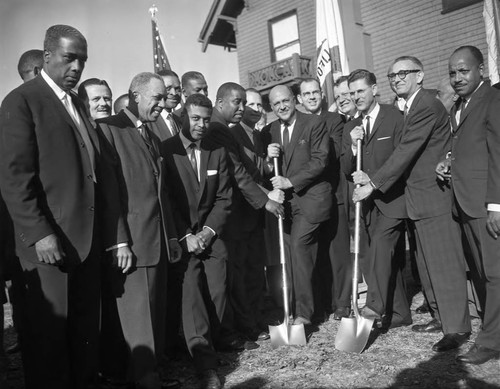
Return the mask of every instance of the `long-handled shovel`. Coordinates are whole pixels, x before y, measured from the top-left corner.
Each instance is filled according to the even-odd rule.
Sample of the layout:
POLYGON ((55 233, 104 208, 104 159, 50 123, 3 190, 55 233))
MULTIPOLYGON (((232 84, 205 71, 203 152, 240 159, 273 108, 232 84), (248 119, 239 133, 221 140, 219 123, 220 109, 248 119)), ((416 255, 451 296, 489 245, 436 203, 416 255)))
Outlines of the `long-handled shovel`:
MULTIPOLYGON (((370 335, 374 320, 362 317, 359 312, 357 302, 358 286, 359 264, 360 230, 361 208, 361 202, 355 203, 355 218, 354 241, 354 258, 352 288, 352 301, 354 317, 342 318, 335 340, 335 346, 338 350, 357 353, 361 353, 365 347, 370 335)), ((361 140, 357 140, 357 160, 356 166, 358 171, 361 170, 361 140)), ((359 183, 356 187, 360 187, 359 183)))
MULTIPOLYGON (((278 222, 279 232, 280 261, 282 272, 282 285, 284 312, 284 319, 283 323, 277 326, 273 326, 269 325, 269 331, 271 340, 271 344, 273 348, 284 345, 306 345, 306 340, 305 333, 303 324, 297 325, 290 324, 288 289, 288 285, 284 244, 283 219, 280 215, 278 222)), ((279 176, 278 167, 278 159, 274 157, 274 165, 275 175, 279 176)))

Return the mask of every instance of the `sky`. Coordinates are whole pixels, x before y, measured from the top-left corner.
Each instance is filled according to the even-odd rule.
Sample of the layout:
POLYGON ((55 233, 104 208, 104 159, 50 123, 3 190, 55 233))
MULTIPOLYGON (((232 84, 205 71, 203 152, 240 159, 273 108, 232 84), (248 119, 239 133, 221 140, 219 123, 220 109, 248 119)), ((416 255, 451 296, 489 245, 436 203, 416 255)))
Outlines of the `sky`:
POLYGON ((209 88, 209 96, 213 101, 217 88, 223 83, 229 81, 239 82, 236 52, 229 52, 218 46, 208 46, 206 53, 202 53, 198 38, 213 1, 211 0, 0 0, 0 101, 22 81, 17 72, 17 63, 22 53, 30 49, 43 48, 43 41, 46 29, 55 24, 66 24, 75 27, 86 37, 88 44, 88 60, 80 81, 93 77, 105 79, 111 87, 114 98, 126 92, 131 80, 138 72, 153 71, 152 39, 151 18, 148 10, 154 3, 158 9, 157 17, 158 25, 166 47, 171 68, 180 76, 186 71, 197 70, 204 74, 209 88))

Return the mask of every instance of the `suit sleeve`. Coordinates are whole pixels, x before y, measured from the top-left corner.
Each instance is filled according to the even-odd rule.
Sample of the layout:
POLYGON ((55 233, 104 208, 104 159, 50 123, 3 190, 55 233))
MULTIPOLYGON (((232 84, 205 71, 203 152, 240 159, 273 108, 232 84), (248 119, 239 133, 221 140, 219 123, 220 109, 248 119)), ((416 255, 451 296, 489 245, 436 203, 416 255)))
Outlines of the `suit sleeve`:
POLYGON ((356 170, 356 158, 353 154, 351 144, 351 139, 350 132, 352 129, 350 125, 346 125, 343 130, 342 143, 342 149, 340 157, 340 162, 342 171, 350 182, 352 180, 351 174, 356 170))
POLYGON ((256 209, 260 209, 264 207, 268 200, 267 196, 254 180, 249 172, 244 167, 240 154, 241 150, 238 144, 230 133, 219 127, 217 124, 213 122, 210 135, 215 142, 225 147, 228 155, 228 166, 229 174, 233 176, 237 185, 244 197, 251 206, 256 209))
POLYGON ((100 187, 100 194, 102 201, 102 207, 104 215, 104 227, 103 231, 104 239, 104 247, 108 248, 120 243, 130 242, 130 238, 124 210, 123 199, 124 188, 120 179, 119 168, 119 158, 114 147, 113 137, 110 129, 108 125, 99 123, 96 131, 99 138, 101 148, 100 159, 100 176, 97 183, 100 187))
POLYGON ((21 239, 28 247, 33 245, 41 239, 55 232, 39 206, 39 202, 44 198, 44 190, 41 186, 38 174, 38 150, 35 132, 35 125, 29 105, 25 98, 19 93, 15 92, 6 97, 0 109, 0 180, 1 192, 21 239))
POLYGON ((495 93, 494 98, 489 104, 486 126, 487 130, 486 136, 488 151, 488 176, 486 198, 486 204, 500 204, 500 108, 500 93, 495 93))
POLYGON ((293 185, 295 192, 299 192, 317 180, 319 176, 323 173, 328 163, 329 153, 329 137, 326 131, 326 126, 324 121, 320 121, 314 124, 311 130, 310 143, 310 159, 297 174, 287 177, 293 185))
POLYGON ((232 195, 232 190, 227 163, 227 154, 223 147, 221 150, 219 164, 219 184, 214 205, 207 217, 204 225, 212 228, 219 236, 221 233, 225 225, 230 212, 232 195))
POLYGON ((434 110, 426 106, 417 106, 414 112, 408 120, 402 136, 401 141, 394 151, 381 168, 371 178, 372 182, 378 190, 384 193, 388 191, 391 187, 404 173, 425 147, 436 125, 438 118, 434 110))
POLYGON ((335 154, 335 158, 339 159, 341 154, 343 145, 342 144, 344 124, 342 120, 338 114, 335 118, 330 125, 329 131, 330 137, 333 142, 335 154))

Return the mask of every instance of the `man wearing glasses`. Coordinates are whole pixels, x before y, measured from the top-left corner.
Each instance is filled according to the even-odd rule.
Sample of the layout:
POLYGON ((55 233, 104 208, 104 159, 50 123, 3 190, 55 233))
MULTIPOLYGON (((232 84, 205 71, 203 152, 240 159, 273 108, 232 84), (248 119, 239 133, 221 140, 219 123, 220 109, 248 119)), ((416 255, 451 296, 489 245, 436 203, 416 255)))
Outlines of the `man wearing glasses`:
POLYGON ((363 186, 355 190, 352 200, 359 201, 379 192, 386 193, 401 176, 407 177, 405 193, 410 228, 416 239, 417 247, 417 264, 422 284, 429 303, 434 312, 434 319, 424 325, 415 325, 412 329, 417 332, 443 332, 445 336, 432 347, 433 351, 440 352, 457 348, 469 339, 471 329, 467 301, 466 277, 464 255, 456 243, 460 238, 458 224, 452 219, 450 187, 444 183, 436 180, 434 172, 436 160, 440 160, 450 150, 450 129, 447 111, 439 100, 425 91, 422 87, 424 76, 423 65, 416 57, 404 56, 395 60, 390 68, 388 79, 396 93, 405 99, 403 136, 400 143, 391 156, 375 174, 359 174, 354 180, 363 186))

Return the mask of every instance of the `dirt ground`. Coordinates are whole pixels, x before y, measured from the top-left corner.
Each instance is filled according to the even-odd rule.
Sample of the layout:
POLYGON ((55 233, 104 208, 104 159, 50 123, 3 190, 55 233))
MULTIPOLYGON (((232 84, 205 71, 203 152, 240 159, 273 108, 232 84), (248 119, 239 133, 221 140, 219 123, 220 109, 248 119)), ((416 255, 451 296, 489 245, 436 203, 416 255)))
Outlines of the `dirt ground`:
MULTIPOLYGON (((480 366, 462 366, 456 363, 454 359, 458 352, 436 353, 431 351, 431 345, 440 339, 441 334, 417 334, 412 332, 410 327, 397 328, 384 334, 372 334, 368 348, 361 354, 351 354, 335 350, 334 341, 339 325, 337 321, 329 320, 313 329, 308 338, 307 346, 291 346, 272 349, 270 341, 261 342, 258 349, 236 353, 221 354, 222 363, 219 372, 226 388, 240 389, 267 388, 284 388, 288 389, 301 388, 321 389, 332 388, 384 388, 413 389, 422 388, 465 389, 500 388, 500 361, 490 361, 480 366)), ((169 376, 181 380, 185 389, 198 389, 198 382, 188 356, 184 353, 176 360, 170 361, 165 373, 169 376)), ((7 377, 6 382, 0 382, 0 389, 23 389, 22 365, 19 354, 9 355, 9 365, 5 372, 7 377)), ((9 305, 5 305, 7 315, 5 320, 6 334, 5 345, 8 346, 15 341, 15 333, 11 322, 9 305)), ((468 350, 480 326, 480 320, 473 319, 474 331, 470 341, 462 347, 460 351, 468 350)), ((414 323, 423 323, 429 320, 429 314, 422 315, 414 313, 414 323)), ((420 305, 423 295, 418 294, 413 297, 413 309, 420 305)))

